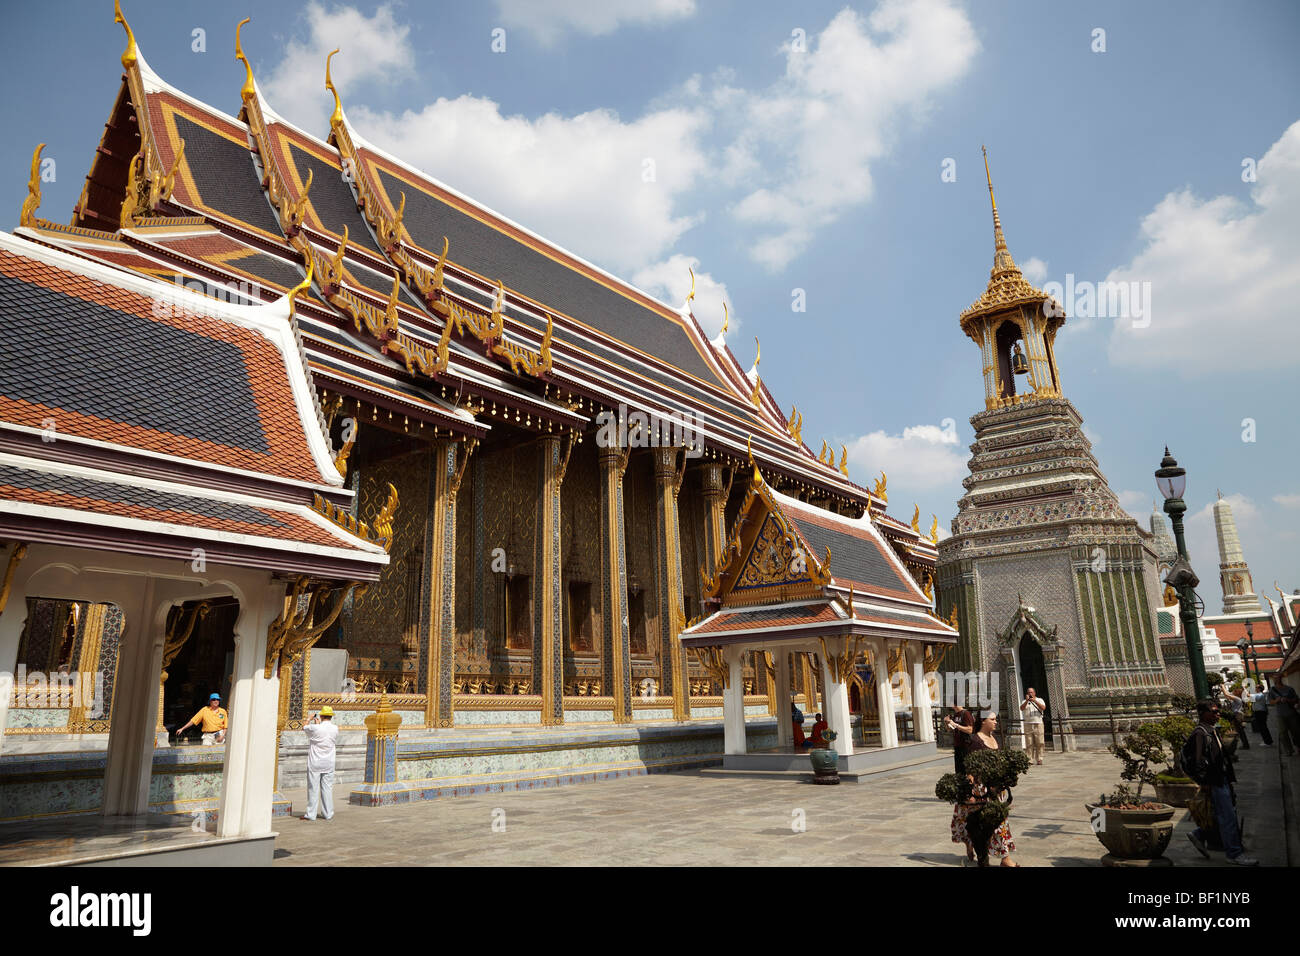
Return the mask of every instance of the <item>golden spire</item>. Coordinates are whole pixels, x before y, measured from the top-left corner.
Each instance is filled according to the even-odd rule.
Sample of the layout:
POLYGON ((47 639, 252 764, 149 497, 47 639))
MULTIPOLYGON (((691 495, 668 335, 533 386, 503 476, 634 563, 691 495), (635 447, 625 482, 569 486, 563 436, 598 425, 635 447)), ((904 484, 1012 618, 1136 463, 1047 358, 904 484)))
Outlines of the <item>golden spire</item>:
POLYGON ((236 58, 244 63, 246 71, 246 78, 241 90, 241 100, 246 101, 254 95, 255 89, 253 73, 251 66, 242 49, 241 38, 242 26, 252 20, 248 16, 238 23, 236 33, 236 58))
POLYGON ((337 48, 327 55, 326 74, 326 88, 332 93, 334 100, 334 109, 330 118, 330 127, 333 129, 342 122, 342 111, 340 98, 336 88, 332 81, 330 64, 331 58, 341 50, 337 48))
POLYGON ((130 69, 137 64, 138 56, 138 50, 132 29, 122 13, 119 0, 115 0, 115 22, 122 24, 127 35, 127 46, 121 56, 121 62, 125 70, 130 69))
POLYGON ((995 241, 995 256, 989 282, 983 294, 959 315, 963 331, 974 336, 969 323, 978 316, 996 314, 1018 305, 1039 304, 1048 298, 1042 291, 1036 288, 1025 278, 1009 252, 996 204, 988 163, 986 149, 982 146, 994 225, 995 241))
POLYGON ((19 226, 32 226, 36 219, 36 213, 41 203, 40 172, 41 154, 46 144, 41 142, 32 155, 30 176, 28 184, 28 195, 21 206, 19 226))
POLYGON ((993 274, 1011 270, 1019 271, 1008 249, 997 208, 988 164, 986 147, 982 146, 986 175, 990 197, 995 234, 995 257, 993 274))

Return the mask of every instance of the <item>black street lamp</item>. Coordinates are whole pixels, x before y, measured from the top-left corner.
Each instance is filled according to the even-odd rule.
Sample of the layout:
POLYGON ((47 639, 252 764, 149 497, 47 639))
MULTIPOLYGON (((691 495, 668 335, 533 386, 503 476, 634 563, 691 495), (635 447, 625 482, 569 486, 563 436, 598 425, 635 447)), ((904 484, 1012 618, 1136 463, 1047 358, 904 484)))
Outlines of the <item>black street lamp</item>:
POLYGON ((1168 572, 1165 582, 1176 589, 1180 603, 1180 618, 1185 638, 1196 697, 1200 700, 1209 699, 1209 686, 1204 667, 1199 628, 1195 609, 1193 588, 1200 582, 1190 565, 1184 538, 1183 516, 1187 509, 1183 497, 1186 483, 1185 470, 1179 466, 1166 447, 1161 466, 1155 473, 1158 488, 1165 500, 1164 511, 1170 516, 1179 555, 1168 572))
POLYGON ((1241 653, 1243 664, 1249 674, 1250 660, 1253 659, 1255 674, 1255 680, 1258 685, 1263 680, 1259 667, 1258 656, 1253 638, 1253 624, 1248 621, 1246 626, 1247 636, 1239 640, 1236 645, 1241 653), (1249 650, 1250 658, 1246 657, 1249 650))

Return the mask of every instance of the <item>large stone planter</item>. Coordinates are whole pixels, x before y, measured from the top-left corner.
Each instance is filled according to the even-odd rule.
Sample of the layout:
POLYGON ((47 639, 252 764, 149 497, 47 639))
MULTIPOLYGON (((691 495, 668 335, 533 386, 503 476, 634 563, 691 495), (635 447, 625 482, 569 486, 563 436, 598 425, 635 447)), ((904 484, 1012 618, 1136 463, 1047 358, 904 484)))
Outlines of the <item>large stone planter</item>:
POLYGON ((1157 780, 1155 784, 1156 799, 1160 802, 1178 808, 1186 808, 1190 799, 1197 793, 1199 787, 1194 781, 1188 780, 1184 782, 1164 782, 1157 780))
POLYGON ((814 772, 814 783, 821 784, 837 784, 841 782, 837 768, 839 755, 837 751, 829 749, 812 749, 809 754, 814 772))
POLYGON ((1162 856, 1172 837, 1175 807, 1167 805, 1151 810, 1127 810, 1086 804, 1095 832, 1112 857, 1122 860, 1153 860, 1162 856))

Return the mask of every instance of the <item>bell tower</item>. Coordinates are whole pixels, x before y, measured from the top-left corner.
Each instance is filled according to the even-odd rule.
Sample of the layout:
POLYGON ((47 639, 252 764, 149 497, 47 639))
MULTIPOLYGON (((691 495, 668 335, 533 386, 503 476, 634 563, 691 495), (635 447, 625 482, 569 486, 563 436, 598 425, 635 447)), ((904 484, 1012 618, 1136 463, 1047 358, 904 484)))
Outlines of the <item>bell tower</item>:
POLYGON ((960 314, 961 329, 981 348, 986 409, 1000 408, 1032 398, 1061 398, 1060 380, 1054 354, 1055 333, 1065 322, 1064 310, 1053 299, 1027 281, 1009 252, 995 200, 985 149, 984 158, 994 226, 995 252, 989 283, 981 296, 960 314), (1017 389, 1017 379, 1024 375, 1024 383, 1017 389))
POLYGON ((945 670, 999 674, 1006 730, 1015 746, 1021 733, 1018 701, 1031 683, 1047 702, 1052 744, 1059 749, 1108 746, 1114 714, 1136 723, 1165 715, 1172 690, 1157 631, 1156 609, 1161 606, 1158 545, 1119 504, 1085 435, 1079 411, 1062 394, 1054 352, 1054 339, 1066 316, 1056 301, 1027 281, 1008 250, 985 159, 996 244, 993 267, 984 293, 960 314, 960 328, 981 348, 986 405, 969 419, 976 436, 950 536, 938 543, 938 612, 943 618, 956 611, 961 639, 943 660, 945 670))

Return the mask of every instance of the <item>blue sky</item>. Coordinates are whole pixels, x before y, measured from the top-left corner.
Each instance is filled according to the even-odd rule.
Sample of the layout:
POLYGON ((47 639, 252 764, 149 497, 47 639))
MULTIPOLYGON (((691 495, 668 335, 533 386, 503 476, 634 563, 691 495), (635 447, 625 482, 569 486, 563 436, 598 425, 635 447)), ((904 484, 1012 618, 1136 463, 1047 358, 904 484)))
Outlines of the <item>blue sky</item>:
MULTIPOLYGON (((1145 315, 1081 315, 1073 302, 1056 348, 1064 392, 1078 407, 1110 485, 1145 525, 1155 490, 1152 474, 1167 443, 1188 470, 1189 537, 1209 610, 1221 605, 1209 507, 1218 487, 1232 502, 1258 591, 1300 586, 1300 452, 1297 445, 1300 265, 1300 10, 1294 3, 842 3, 698 3, 691 0, 498 0, 486 4, 257 3, 243 41, 271 106, 316 134, 325 134, 324 52, 340 45, 334 73, 351 121, 366 137, 493 208, 674 303, 684 298, 691 262, 701 278, 696 312, 711 335, 720 326, 722 298, 731 304, 730 344, 745 363, 761 338, 763 379, 786 408, 797 402, 810 445, 847 443, 853 477, 864 484, 886 469, 893 512, 909 519, 913 501, 945 527, 957 510, 974 413, 983 406, 978 349, 958 329, 958 313, 984 289, 994 250, 980 146, 986 143, 1010 251, 1036 283, 1130 281, 1151 292, 1145 315), (805 290, 807 311, 791 311, 794 289, 805 290), (947 159, 955 161, 956 181, 940 178, 947 159)), ((26 5, 9 13, 0 53, 25 86, 5 99, 8 135, 0 146, 6 229, 17 224, 32 147, 45 140, 57 178, 44 186, 43 216, 66 222, 117 88, 123 36, 106 1, 26 5)), ((205 3, 126 0, 124 9, 150 66, 173 85, 228 112, 237 112, 242 70, 233 58, 234 25, 245 11, 205 3), (195 52, 194 29, 204 30, 205 52, 195 52)))

